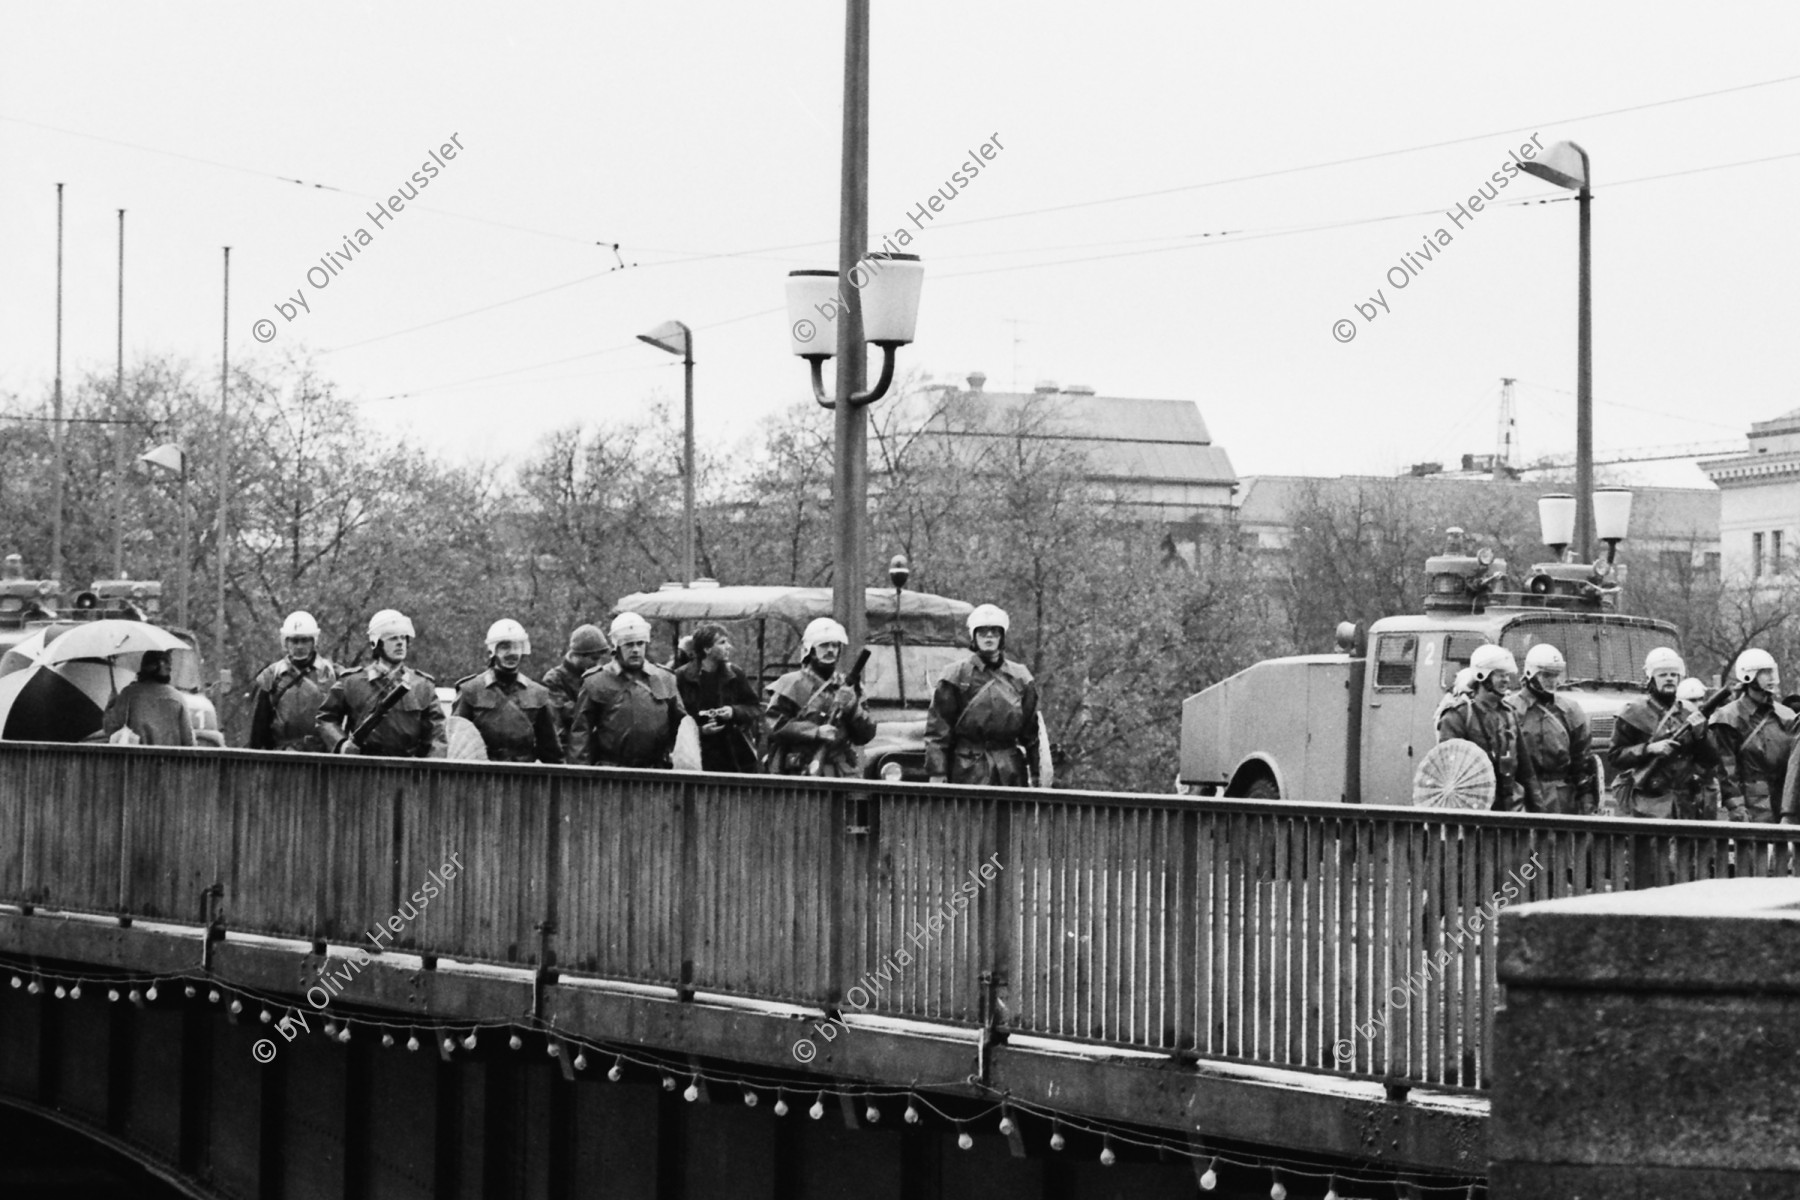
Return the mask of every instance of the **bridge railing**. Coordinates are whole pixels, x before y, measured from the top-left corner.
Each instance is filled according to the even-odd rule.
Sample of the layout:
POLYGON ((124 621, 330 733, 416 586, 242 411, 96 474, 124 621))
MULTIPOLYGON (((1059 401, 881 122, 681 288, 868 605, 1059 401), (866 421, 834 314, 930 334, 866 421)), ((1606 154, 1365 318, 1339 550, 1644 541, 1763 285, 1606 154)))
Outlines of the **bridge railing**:
POLYGON ((0 901, 147 919, 200 920, 206 891, 218 887, 217 917, 231 929, 574 972, 693 990, 965 1024, 991 1020, 1004 1031, 1457 1088, 1484 1087, 1496 1003, 1492 914, 1508 903, 1736 875, 1794 875, 1797 831, 1784 827, 1616 820, 1105 794, 158 749, 0 743, 0 901))

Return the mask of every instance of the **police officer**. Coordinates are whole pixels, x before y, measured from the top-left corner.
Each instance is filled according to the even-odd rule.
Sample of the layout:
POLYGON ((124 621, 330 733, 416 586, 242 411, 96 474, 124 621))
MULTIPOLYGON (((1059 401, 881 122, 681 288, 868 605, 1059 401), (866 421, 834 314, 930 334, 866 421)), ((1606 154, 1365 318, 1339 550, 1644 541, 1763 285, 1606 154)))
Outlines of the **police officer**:
POLYGON ((872 740, 877 729, 863 708, 860 686, 852 689, 838 671, 849 637, 839 622, 822 616, 809 623, 802 636, 802 666, 778 679, 769 689, 764 713, 770 728, 770 773, 788 775, 855 776, 861 773, 859 747, 872 740))
POLYGON ((560 744, 567 750, 572 749, 571 737, 574 718, 584 675, 596 667, 611 648, 602 632, 593 624, 582 624, 571 632, 567 649, 561 661, 544 673, 542 683, 549 693, 560 744))
POLYGON ((1668 647, 1656 647, 1645 658, 1646 696, 1632 701, 1619 713, 1607 757, 1615 770, 1614 791, 1620 816, 1651 818, 1698 818, 1719 762, 1712 740, 1705 736, 1705 718, 1677 702, 1678 689, 1686 673, 1682 657, 1668 647))
POLYGON ((585 674, 573 726, 571 762, 587 765, 666 769, 672 767, 672 754, 681 720, 686 716, 672 673, 646 660, 651 629, 647 621, 636 613, 625 612, 616 617, 610 629, 614 660, 585 674))
POLYGON ((1491 643, 1475 648, 1469 661, 1473 690, 1441 711, 1437 720, 1439 742, 1457 738, 1473 742, 1487 754, 1495 772, 1496 789, 1493 809, 1502 811, 1520 808, 1520 787, 1530 770, 1530 760, 1519 755, 1519 730, 1515 711, 1505 703, 1505 695, 1518 668, 1514 656, 1502 647, 1491 643))
POLYGON ((415 632, 407 616, 392 609, 379 612, 370 620, 367 632, 373 655, 368 667, 344 674, 332 685, 319 711, 318 732, 328 752, 398 757, 446 758, 447 744, 444 716, 437 703, 434 680, 405 664, 415 632))
POLYGON ((1754 648, 1741 652, 1731 672, 1739 694, 1712 714, 1709 731, 1720 763, 1719 786, 1729 821, 1774 822, 1774 806, 1779 802, 1800 716, 1776 698, 1780 684, 1778 667, 1769 652, 1754 648))
POLYGON ((1563 655, 1553 644, 1541 643, 1528 650, 1522 674, 1523 686, 1505 699, 1518 724, 1521 759, 1529 761, 1531 771, 1521 773, 1525 811, 1569 815, 1594 813, 1598 806, 1598 791, 1589 718, 1576 701, 1556 692, 1567 670, 1563 655))
POLYGON ((521 673, 522 658, 530 653, 529 635, 516 620, 500 619, 487 631, 488 669, 460 681, 451 715, 469 720, 483 737, 489 761, 563 763, 564 756, 548 689, 521 673))
POLYGON ((973 653, 946 670, 934 692, 926 720, 926 772, 931 781, 1021 787, 1030 785, 1039 766, 1040 738, 1037 689, 1028 668, 1005 657, 1004 648, 1010 621, 1007 612, 990 603, 978 606, 967 619, 973 653))
POLYGON ((327 693, 339 675, 336 666, 316 652, 319 627, 314 617, 307 611, 296 611, 288 616, 279 631, 287 655, 265 667, 253 683, 254 700, 249 749, 320 752, 325 748, 317 730, 318 712, 327 693))

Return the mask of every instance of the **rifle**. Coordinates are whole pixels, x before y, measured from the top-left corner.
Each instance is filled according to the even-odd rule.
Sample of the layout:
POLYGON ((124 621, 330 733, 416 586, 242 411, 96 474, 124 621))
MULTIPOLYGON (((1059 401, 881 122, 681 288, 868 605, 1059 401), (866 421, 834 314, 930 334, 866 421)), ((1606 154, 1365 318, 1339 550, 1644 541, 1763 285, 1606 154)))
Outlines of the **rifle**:
POLYGON ((395 684, 383 697, 372 712, 349 734, 347 739, 361 749, 362 740, 403 697, 406 691, 404 684, 404 668, 400 668, 391 673, 395 678, 395 684))
MULTIPOLYGON (((1667 738, 1673 743, 1670 754, 1658 757, 1627 773, 1632 790, 1639 790, 1655 770, 1668 764, 1670 758, 1691 746, 1695 739, 1704 735, 1707 723, 1704 718, 1708 718, 1735 695, 1735 690, 1730 684, 1717 689, 1701 702, 1695 714, 1703 719, 1697 725, 1686 718, 1667 738)), ((1657 741, 1664 723, 1681 702, 1677 701, 1659 722, 1657 728, 1652 731, 1651 742, 1657 741)))
MULTIPOLYGON (((853 703, 872 650, 865 646, 859 655, 850 674, 838 685, 826 724, 842 731, 841 723, 847 716, 846 695, 853 703)), ((806 773, 815 776, 821 775, 826 754, 834 743, 821 743, 807 767, 806 773)))

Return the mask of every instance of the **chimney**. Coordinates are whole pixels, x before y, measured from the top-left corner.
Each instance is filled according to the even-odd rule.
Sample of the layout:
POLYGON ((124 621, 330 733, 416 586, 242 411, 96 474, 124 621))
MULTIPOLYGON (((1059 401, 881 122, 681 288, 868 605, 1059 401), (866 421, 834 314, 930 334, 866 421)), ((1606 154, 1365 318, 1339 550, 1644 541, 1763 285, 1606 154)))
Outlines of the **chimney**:
POLYGON ((981 392, 987 379, 986 374, 978 370, 970 374, 967 378, 970 390, 977 393, 981 392))

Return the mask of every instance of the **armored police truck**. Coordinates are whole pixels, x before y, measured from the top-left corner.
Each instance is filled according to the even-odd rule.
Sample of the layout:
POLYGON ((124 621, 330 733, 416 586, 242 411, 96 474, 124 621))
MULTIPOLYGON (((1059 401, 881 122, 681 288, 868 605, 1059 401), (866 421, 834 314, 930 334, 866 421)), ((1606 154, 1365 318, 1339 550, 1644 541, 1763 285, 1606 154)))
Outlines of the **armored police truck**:
POLYGON ((1679 649, 1678 633, 1665 621, 1620 614, 1611 539, 1607 558, 1590 565, 1560 562, 1536 564, 1522 586, 1516 586, 1490 550, 1467 554, 1460 530, 1452 529, 1448 550, 1426 561, 1429 589, 1421 614, 1382 618, 1366 631, 1341 625, 1338 652, 1264 660, 1188 698, 1183 706, 1178 787, 1188 794, 1408 806, 1412 803, 1414 775, 1420 760, 1437 741, 1434 715, 1475 648, 1496 642, 1522 662, 1531 646, 1547 642, 1561 651, 1567 664, 1565 693, 1575 699, 1591 720, 1594 750, 1603 765, 1617 713, 1642 691, 1642 663, 1656 645, 1679 649))

